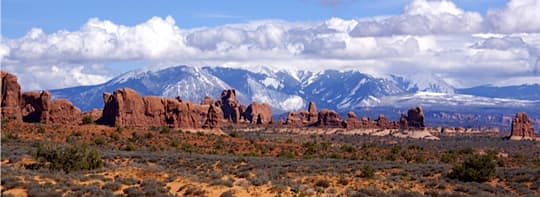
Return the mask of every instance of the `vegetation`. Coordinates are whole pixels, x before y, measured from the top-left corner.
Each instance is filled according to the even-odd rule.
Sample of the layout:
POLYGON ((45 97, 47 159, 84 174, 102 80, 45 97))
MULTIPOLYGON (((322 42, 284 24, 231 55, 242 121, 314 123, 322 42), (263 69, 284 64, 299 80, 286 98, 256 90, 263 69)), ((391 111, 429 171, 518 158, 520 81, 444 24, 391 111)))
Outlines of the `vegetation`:
POLYGON ((40 166, 47 167, 54 170, 62 170, 66 172, 66 173, 74 171, 83 170, 90 170, 100 168, 103 166, 103 162, 97 149, 84 144, 80 145, 76 145, 65 147, 58 147, 48 144, 39 144, 36 151, 35 156, 38 161, 40 166))
POLYGON ((82 118, 82 123, 83 125, 92 124, 94 123, 93 117, 89 115, 85 116, 82 118))
POLYGON ((496 162, 494 154, 486 154, 482 155, 478 154, 474 154, 464 161, 464 162, 453 165, 452 171, 449 175, 450 178, 459 179, 457 180, 468 182, 472 181, 479 182, 484 182, 489 180, 495 176, 496 170, 496 162))

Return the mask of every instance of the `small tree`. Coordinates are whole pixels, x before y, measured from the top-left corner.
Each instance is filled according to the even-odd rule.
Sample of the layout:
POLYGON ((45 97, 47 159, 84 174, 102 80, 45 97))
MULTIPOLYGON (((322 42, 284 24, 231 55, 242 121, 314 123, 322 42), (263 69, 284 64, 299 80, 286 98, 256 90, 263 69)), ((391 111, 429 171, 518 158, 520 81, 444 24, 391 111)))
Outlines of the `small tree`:
POLYGON ((450 178, 456 179, 467 182, 471 181, 480 182, 484 182, 490 180, 495 175, 496 171, 496 162, 494 154, 487 154, 481 155, 477 154, 473 154, 464 161, 453 166, 452 171, 449 175, 450 178))

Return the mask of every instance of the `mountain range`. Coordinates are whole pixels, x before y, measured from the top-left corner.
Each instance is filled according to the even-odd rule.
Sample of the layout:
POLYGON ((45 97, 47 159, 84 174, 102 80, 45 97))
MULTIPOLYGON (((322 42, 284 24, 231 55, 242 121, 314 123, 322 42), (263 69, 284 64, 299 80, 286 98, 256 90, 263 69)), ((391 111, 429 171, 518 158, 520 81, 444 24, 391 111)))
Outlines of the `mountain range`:
POLYGON ((393 111, 396 117, 401 111, 420 104, 431 110, 473 113, 488 109, 501 116, 514 111, 528 111, 534 117, 540 117, 540 84, 499 87, 493 86, 482 86, 460 89, 451 86, 438 76, 430 74, 421 74, 410 76, 404 76, 390 75, 386 77, 376 77, 353 70, 344 71, 332 70, 325 70, 317 72, 302 70, 275 69, 268 67, 242 68, 177 66, 165 68, 155 69, 145 68, 124 73, 102 84, 90 86, 83 86, 52 90, 51 92, 55 98, 67 98, 84 111, 103 107, 102 92, 111 92, 118 88, 129 87, 144 95, 155 95, 169 97, 179 96, 183 99, 198 102, 207 95, 216 98, 220 95, 222 90, 234 88, 241 103, 247 104, 253 101, 269 103, 272 107, 274 115, 305 108, 310 101, 314 101, 319 108, 325 108, 334 109, 342 113, 349 111, 377 112, 381 109, 393 111))

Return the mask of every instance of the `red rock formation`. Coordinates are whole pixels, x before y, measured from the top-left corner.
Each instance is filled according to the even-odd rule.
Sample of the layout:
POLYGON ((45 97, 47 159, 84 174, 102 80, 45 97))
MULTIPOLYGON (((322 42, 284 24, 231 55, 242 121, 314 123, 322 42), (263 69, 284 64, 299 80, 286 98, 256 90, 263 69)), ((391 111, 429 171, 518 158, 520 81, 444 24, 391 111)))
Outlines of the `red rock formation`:
POLYGON ((510 139, 518 139, 516 140, 523 139, 535 139, 536 137, 534 127, 532 121, 525 112, 518 112, 512 122, 512 127, 511 132, 510 139))
POLYGON ((290 127, 299 127, 303 126, 303 124, 301 118, 299 116, 298 112, 288 112, 287 116, 287 120, 286 120, 285 124, 290 127))
POLYGON ((201 128, 201 121, 200 119, 201 113, 208 113, 206 112, 202 112, 200 107, 193 103, 189 102, 181 102, 176 99, 172 99, 168 98, 170 99, 166 99, 166 119, 167 123, 170 127, 181 128, 201 128))
POLYGON ((407 116, 408 126, 411 127, 419 128, 423 128, 425 127, 424 120, 424 114, 423 110, 421 106, 418 106, 418 107, 411 109, 408 110, 407 116))
POLYGON ((316 123, 317 126, 320 127, 342 127, 342 121, 338 113, 335 111, 334 110, 322 109, 318 114, 318 119, 316 123))
POLYGON ((264 124, 268 124, 272 122, 272 110, 269 104, 265 103, 263 104, 255 102, 253 102, 253 103, 249 105, 243 115, 246 119, 248 121, 251 123, 264 124))
POLYGON ((161 127, 161 126, 165 125, 165 102, 161 97, 155 96, 144 96, 142 98, 144 109, 144 120, 145 126, 161 127))
POLYGON ((407 116, 406 116, 403 114, 402 114, 399 121, 400 125, 400 128, 405 129, 407 129, 409 125, 407 118, 407 116))
POLYGON ((364 124, 359 120, 354 112, 348 112, 347 116, 349 117, 347 119, 343 121, 343 124, 344 128, 349 129, 356 129, 364 127, 364 124))
POLYGON ((280 125, 286 124, 285 123, 283 119, 283 117, 279 117, 277 124, 280 125))
POLYGON ((145 106, 144 102, 142 98, 135 90, 128 88, 116 89, 111 96, 107 96, 106 97, 104 93, 104 98, 108 98, 104 107, 102 119, 103 123, 113 126, 126 126, 139 127, 148 126, 145 117, 145 106))
POLYGON ((214 100, 213 98, 209 96, 205 96, 202 100, 200 104, 203 105, 213 105, 215 101, 214 100))
POLYGON ((80 122, 81 118, 81 113, 80 109, 74 106, 71 102, 66 99, 56 99, 52 101, 49 111, 48 110, 49 115, 47 120, 46 123, 59 124, 75 124, 80 122))
POLYGON ((207 117, 203 126, 203 128, 213 129, 218 128, 220 127, 220 123, 222 119, 223 115, 220 108, 212 104, 213 105, 209 105, 208 111, 207 113, 207 117))
POLYGON ((23 121, 28 122, 36 122, 47 123, 49 116, 49 111, 51 103, 51 94, 47 91, 42 91, 41 93, 34 91, 29 91, 31 92, 26 92, 22 94, 23 106, 22 111, 23 121))
POLYGON ((236 98, 236 93, 234 89, 230 89, 228 90, 224 90, 221 95, 220 101, 219 103, 223 112, 224 116, 224 119, 230 121, 237 124, 240 118, 240 106, 239 102, 236 98))
POLYGON ((22 98, 21 97, 21 90, 20 86, 17 81, 17 77, 15 75, 5 72, 1 71, 1 80, 0 84, 1 88, 1 119, 22 120, 21 105, 22 98))
POLYGON ((91 117, 93 121, 96 121, 100 119, 102 115, 103 111, 104 110, 98 109, 92 109, 92 110, 85 112, 82 113, 82 117, 86 117, 87 116, 91 117))
POLYGON ((308 108, 307 121, 310 123, 316 122, 318 119, 318 113, 316 105, 312 100, 309 104, 308 108))

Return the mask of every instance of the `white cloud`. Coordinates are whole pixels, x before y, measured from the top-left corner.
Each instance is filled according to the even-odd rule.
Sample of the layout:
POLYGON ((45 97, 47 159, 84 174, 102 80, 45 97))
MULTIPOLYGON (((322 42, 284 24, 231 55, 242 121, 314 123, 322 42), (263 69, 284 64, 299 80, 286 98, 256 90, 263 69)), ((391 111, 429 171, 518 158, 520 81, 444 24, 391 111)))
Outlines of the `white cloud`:
POLYGON ((340 69, 355 69, 375 75, 427 72, 436 73, 450 81, 467 86, 492 82, 502 77, 512 77, 529 76, 538 64, 540 36, 538 10, 538 1, 526 1, 512 0, 504 9, 490 10, 486 16, 459 8, 451 1, 414 0, 404 8, 400 15, 380 16, 347 20, 335 18, 317 22, 291 22, 276 20, 265 20, 219 26, 188 29, 180 28, 172 17, 154 17, 138 25, 128 26, 116 24, 111 21, 92 18, 77 31, 62 30, 48 34, 37 28, 32 29, 24 37, 13 39, 3 38, 0 48, 1 68, 19 74, 24 89, 59 88, 69 86, 97 84, 111 78, 114 72, 104 65, 126 61, 143 60, 158 65, 176 65, 185 64, 197 66, 208 65, 242 66, 249 65, 268 65, 278 67, 295 67, 302 69, 318 70, 331 68, 340 69), (524 20, 527 25, 515 22, 517 17, 524 20))
POLYGON ((492 9, 488 11, 487 16, 488 22, 492 30, 496 32, 507 33, 514 33, 518 32, 523 33, 536 33, 540 32, 540 0, 512 0, 502 9, 492 9))

